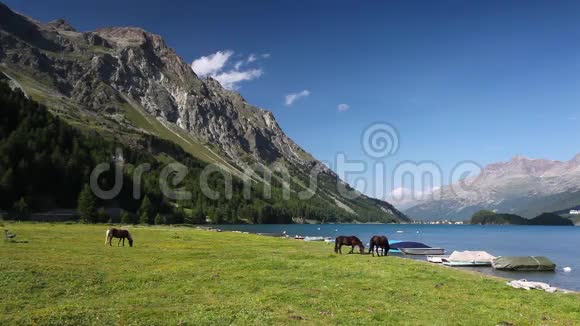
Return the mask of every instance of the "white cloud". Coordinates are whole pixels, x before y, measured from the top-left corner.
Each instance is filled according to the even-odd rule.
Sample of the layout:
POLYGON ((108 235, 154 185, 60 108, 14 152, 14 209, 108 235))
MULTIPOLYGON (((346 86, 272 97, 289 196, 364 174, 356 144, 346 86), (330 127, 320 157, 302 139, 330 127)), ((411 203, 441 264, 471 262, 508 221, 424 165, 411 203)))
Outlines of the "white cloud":
POLYGON ((340 112, 343 112, 348 110, 350 109, 350 105, 346 104, 340 104, 337 106, 337 110, 340 112))
POLYGON ((309 96, 311 94, 310 91, 306 90, 303 90, 302 92, 296 93, 286 95, 285 99, 285 103, 287 106, 291 106, 295 101, 301 98, 309 96))
POLYGON ((262 53, 262 58, 266 59, 269 58, 270 58, 271 54, 269 53, 264 53, 263 55, 262 53))
POLYGON ((263 73, 263 69, 249 69, 251 70, 241 71, 233 70, 221 73, 217 75, 213 76, 213 78, 220 82, 221 85, 225 88, 233 90, 238 88, 238 83, 242 81, 247 81, 255 79, 260 77, 263 73))
POLYGON ((255 54, 251 54, 245 59, 239 60, 235 63, 231 63, 231 59, 234 54, 234 52, 230 50, 223 50, 207 56, 203 56, 193 61, 191 67, 196 74, 201 77, 209 76, 217 80, 223 87, 231 90, 235 90, 239 88, 239 83, 243 81, 247 81, 259 78, 263 73, 263 69, 254 67, 246 69, 242 69, 245 65, 259 61, 258 58, 255 54))
POLYGON ((191 67, 198 76, 203 77, 209 75, 215 74, 222 70, 227 62, 234 52, 230 50, 223 51, 219 51, 213 54, 207 56, 203 56, 197 59, 192 62, 191 67))

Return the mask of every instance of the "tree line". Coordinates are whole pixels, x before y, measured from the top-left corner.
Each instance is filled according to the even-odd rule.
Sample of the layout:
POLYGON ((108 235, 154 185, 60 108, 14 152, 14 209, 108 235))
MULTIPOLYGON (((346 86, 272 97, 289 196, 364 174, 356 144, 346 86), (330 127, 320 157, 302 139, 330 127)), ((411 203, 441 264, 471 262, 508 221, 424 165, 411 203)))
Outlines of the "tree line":
MULTIPOLYGON (((264 196, 264 184, 252 183, 249 199, 243 197, 244 182, 234 176, 232 184, 232 197, 227 199, 224 193, 226 178, 220 173, 210 174, 207 182, 210 188, 221 193, 218 199, 210 199, 201 192, 199 178, 207 164, 195 158, 175 144, 148 134, 141 135, 142 144, 129 146, 123 142, 122 136, 103 133, 90 129, 80 129, 72 126, 59 117, 52 114, 42 105, 27 98, 20 91, 10 89, 7 84, 0 81, 0 209, 8 212, 13 218, 24 219, 34 218, 34 213, 60 208, 78 208, 78 218, 87 222, 112 222, 155 224, 205 223, 209 221, 215 223, 292 223, 293 218, 308 219, 323 222, 352 222, 356 216, 341 209, 318 195, 306 200, 299 199, 297 193, 291 193, 289 199, 284 198, 281 183, 273 178, 271 196, 264 196), (119 194, 112 200, 101 200, 93 194, 88 184, 91 171, 98 164, 105 162, 114 163, 116 149, 122 149, 125 166, 123 173, 123 186, 119 194), (159 188, 159 176, 164 165, 169 162, 179 162, 189 169, 188 177, 180 184, 192 193, 192 199, 185 201, 172 201, 164 197, 159 188), (144 162, 150 164, 151 170, 142 175, 141 198, 133 199, 133 169, 144 162), (108 216, 106 208, 117 207, 122 210, 119 218, 108 216)), ((99 185, 104 189, 110 189, 115 181, 114 168, 99 177, 99 185)), ((368 207, 368 218, 372 218, 375 213, 368 207)))

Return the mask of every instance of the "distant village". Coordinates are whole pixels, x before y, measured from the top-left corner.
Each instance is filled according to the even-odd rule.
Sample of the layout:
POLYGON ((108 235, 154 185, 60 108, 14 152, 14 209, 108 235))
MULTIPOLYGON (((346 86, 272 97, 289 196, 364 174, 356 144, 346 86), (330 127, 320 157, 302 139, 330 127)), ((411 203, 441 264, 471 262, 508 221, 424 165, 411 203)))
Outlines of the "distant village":
POLYGON ((441 220, 437 221, 414 221, 413 224, 441 224, 456 225, 460 225, 467 224, 466 222, 462 221, 444 220, 441 220))

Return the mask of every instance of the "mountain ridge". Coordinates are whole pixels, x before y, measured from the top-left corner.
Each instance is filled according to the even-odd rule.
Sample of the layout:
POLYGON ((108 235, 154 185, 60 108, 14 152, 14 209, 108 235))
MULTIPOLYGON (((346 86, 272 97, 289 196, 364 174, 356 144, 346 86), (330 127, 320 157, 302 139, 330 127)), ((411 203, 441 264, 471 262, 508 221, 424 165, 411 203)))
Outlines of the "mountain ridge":
POLYGON ((218 82, 210 78, 200 79, 191 68, 160 36, 136 27, 106 27, 87 32, 77 32, 66 20, 58 19, 46 24, 13 12, 0 2, 0 71, 19 84, 28 96, 47 105, 53 113, 81 128, 96 128, 103 133, 121 136, 125 143, 142 144, 140 133, 149 133, 177 143, 192 155, 209 163, 219 164, 222 168, 242 178, 248 177, 257 182, 265 182, 263 173, 278 165, 286 167, 292 184, 304 189, 312 170, 318 174, 322 185, 319 196, 348 212, 352 211, 364 221, 367 213, 388 220, 406 220, 405 216, 387 202, 376 202, 352 189, 330 169, 304 150, 284 133, 271 112, 251 105, 241 95, 223 88, 218 82), (358 195, 357 199, 348 199, 331 187, 345 187, 350 193, 358 195))
POLYGON ((516 156, 508 161, 488 164, 484 167, 479 175, 466 178, 466 182, 472 189, 462 190, 460 186, 455 185, 442 187, 435 197, 418 203, 404 211, 412 217, 420 219, 466 219, 472 214, 482 209, 493 210, 520 215, 529 218, 545 212, 550 212, 572 206, 576 203, 580 203, 580 197, 576 194, 580 193, 580 154, 576 154, 573 158, 567 161, 528 158, 521 156, 516 156))

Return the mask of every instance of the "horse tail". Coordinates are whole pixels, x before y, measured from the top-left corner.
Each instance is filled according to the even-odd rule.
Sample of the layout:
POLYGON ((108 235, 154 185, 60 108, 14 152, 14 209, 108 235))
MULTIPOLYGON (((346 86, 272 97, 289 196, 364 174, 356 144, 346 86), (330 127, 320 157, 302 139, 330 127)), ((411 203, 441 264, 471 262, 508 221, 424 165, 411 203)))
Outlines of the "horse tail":
POLYGON ((108 242, 110 233, 110 229, 109 228, 106 232, 105 246, 108 242))

